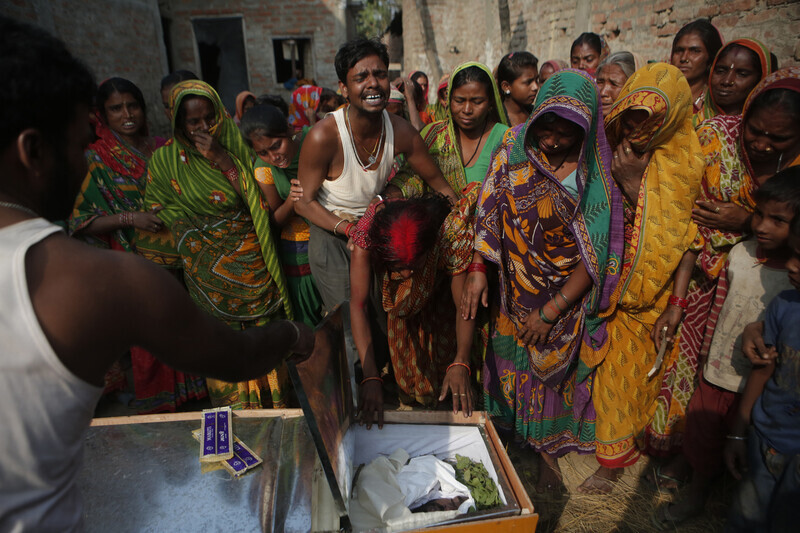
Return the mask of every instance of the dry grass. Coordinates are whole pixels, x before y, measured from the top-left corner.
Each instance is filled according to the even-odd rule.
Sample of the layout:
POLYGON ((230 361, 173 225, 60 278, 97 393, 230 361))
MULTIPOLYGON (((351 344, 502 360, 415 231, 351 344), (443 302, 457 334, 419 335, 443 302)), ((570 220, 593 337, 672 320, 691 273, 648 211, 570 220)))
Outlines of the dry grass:
MULTIPOLYGON (((507 449, 540 517, 538 532, 570 533, 575 532, 641 532, 658 531, 652 526, 651 518, 656 508, 680 497, 657 489, 643 477, 649 462, 646 458, 627 470, 609 495, 584 495, 575 490, 599 466, 592 455, 584 456, 573 453, 561 458, 559 462, 568 493, 563 495, 541 495, 536 493, 534 485, 538 477, 538 459, 532 451, 512 445, 507 449)), ((730 489, 723 480, 717 486, 708 503, 704 514, 668 531, 684 533, 710 533, 722 531, 727 511, 725 503, 730 497, 730 489)))

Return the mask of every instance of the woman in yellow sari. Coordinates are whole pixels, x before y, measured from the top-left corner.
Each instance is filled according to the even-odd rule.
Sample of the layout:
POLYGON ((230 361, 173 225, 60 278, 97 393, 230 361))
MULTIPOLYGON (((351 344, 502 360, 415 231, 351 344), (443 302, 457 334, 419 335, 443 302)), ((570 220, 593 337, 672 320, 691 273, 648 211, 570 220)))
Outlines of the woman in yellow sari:
POLYGON ((634 465, 647 443, 648 428, 653 420, 663 372, 670 359, 677 356, 677 346, 672 346, 664 361, 659 361, 656 345, 651 336, 652 327, 670 301, 676 270, 685 263, 684 256, 698 231, 691 217, 693 203, 699 192, 704 165, 702 150, 692 124, 691 91, 685 78, 676 67, 657 62, 640 69, 629 78, 605 121, 607 136, 615 152, 611 170, 623 193, 625 208, 625 249, 622 273, 607 314, 608 342, 598 351, 584 344, 581 357, 586 363, 597 367, 593 400, 596 411, 596 455, 601 467, 578 488, 582 492, 609 492, 624 467, 634 465))

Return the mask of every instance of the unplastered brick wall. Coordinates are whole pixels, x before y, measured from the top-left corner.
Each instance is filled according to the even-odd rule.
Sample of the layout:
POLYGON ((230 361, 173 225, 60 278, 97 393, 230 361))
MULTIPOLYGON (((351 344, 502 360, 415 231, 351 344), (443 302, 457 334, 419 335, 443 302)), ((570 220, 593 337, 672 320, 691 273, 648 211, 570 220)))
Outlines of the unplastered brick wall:
POLYGON ((272 44, 273 39, 296 38, 311 38, 313 70, 305 73, 305 77, 312 77, 322 86, 337 89, 337 81, 333 61, 338 48, 346 41, 345 0, 161 0, 162 15, 170 19, 170 38, 173 69, 182 68, 200 72, 192 27, 192 18, 200 18, 242 16, 244 24, 244 36, 250 84, 250 90, 256 94, 269 93, 279 93, 288 98, 289 92, 276 83, 275 68, 272 44))
POLYGON ((94 72, 98 83, 109 77, 120 76, 134 82, 143 92, 148 108, 148 116, 151 132, 161 135, 168 131, 167 121, 162 109, 159 88, 159 83, 167 68, 157 0, 0 0, 3 14, 41 27, 63 40, 74 54, 83 60, 94 72))
POLYGON ((699 17, 708 17, 720 30, 726 40, 749 36, 761 40, 777 55, 781 66, 800 65, 800 0, 462 0, 403 0, 404 71, 423 70, 434 76, 440 71, 446 73, 464 61, 475 60, 483 62, 494 68, 503 54, 515 50, 529 50, 542 61, 549 59, 568 60, 570 43, 583 31, 593 31, 605 36, 612 51, 626 50, 638 53, 644 60, 665 60, 668 56, 674 34, 685 24, 699 17))

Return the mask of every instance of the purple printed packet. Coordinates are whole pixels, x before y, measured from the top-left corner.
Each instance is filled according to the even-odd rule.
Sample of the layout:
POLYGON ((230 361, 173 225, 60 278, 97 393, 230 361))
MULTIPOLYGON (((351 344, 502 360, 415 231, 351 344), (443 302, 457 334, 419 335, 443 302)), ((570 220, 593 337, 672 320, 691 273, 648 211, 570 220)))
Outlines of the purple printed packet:
POLYGON ((202 423, 200 432, 201 446, 200 461, 204 463, 222 461, 233 458, 234 454, 231 446, 232 438, 232 434, 231 411, 229 407, 224 407, 207 410, 202 411, 202 423))

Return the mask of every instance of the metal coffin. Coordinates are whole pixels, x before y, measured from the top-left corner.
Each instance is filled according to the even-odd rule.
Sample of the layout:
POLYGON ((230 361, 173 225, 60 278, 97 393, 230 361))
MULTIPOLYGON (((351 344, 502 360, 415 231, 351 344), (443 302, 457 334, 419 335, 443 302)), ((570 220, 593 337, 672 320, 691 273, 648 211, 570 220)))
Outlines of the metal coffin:
POLYGON ((501 524, 516 524, 511 530, 533 531, 538 518, 489 419, 482 413, 475 413, 469 418, 446 411, 385 412, 385 428, 367 431, 356 423, 352 393, 354 389, 349 362, 354 360, 354 354, 348 352, 354 344, 350 338, 346 305, 329 315, 316 331, 316 344, 313 354, 303 362, 289 361, 288 368, 311 434, 343 528, 349 529, 349 503, 353 490, 353 479, 358 466, 369 462, 379 455, 389 455, 401 446, 411 455, 433 454, 442 459, 454 457, 453 449, 470 450, 465 455, 482 461, 498 486, 505 504, 500 507, 466 515, 436 525, 436 527, 458 527, 461 531, 469 523, 484 528, 489 520, 502 530, 501 524), (407 435, 418 435, 426 438, 411 438, 407 435))

